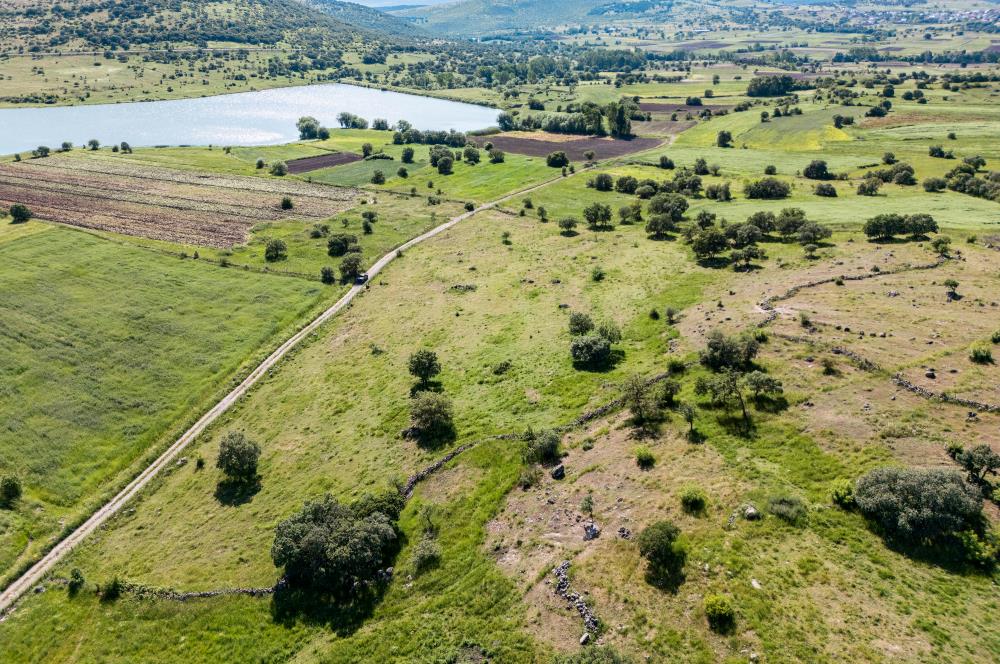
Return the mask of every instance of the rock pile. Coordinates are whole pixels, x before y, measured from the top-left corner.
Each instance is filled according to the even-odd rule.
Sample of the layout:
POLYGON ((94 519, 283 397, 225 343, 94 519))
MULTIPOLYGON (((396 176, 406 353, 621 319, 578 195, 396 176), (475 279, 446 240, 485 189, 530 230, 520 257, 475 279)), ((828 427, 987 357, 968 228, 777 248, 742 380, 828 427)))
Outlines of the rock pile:
POLYGON ((583 621, 587 634, 595 634, 599 628, 599 621, 585 601, 577 592, 571 591, 568 576, 568 571, 571 564, 570 561, 564 561, 553 572, 556 578, 556 584, 555 591, 558 596, 566 600, 569 606, 576 609, 583 621))

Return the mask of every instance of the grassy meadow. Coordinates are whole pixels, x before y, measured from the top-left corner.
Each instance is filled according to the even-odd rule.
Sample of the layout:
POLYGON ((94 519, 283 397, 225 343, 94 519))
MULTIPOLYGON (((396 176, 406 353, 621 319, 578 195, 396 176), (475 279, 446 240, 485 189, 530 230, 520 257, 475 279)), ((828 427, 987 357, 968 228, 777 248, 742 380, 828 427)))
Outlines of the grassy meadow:
POLYGON ((3 512, 4 526, 0 531, 0 578, 6 578, 26 556, 37 554, 65 524, 72 524, 135 472, 137 466, 202 411, 251 360, 262 355, 330 294, 328 287, 306 281, 272 277, 164 256, 116 243, 85 232, 31 222, 24 225, 3 224, 0 239, 4 288, 0 300, 5 351, 0 364, 4 395, 0 409, 5 424, 0 439, 0 469, 22 477, 26 497, 14 513, 3 512))

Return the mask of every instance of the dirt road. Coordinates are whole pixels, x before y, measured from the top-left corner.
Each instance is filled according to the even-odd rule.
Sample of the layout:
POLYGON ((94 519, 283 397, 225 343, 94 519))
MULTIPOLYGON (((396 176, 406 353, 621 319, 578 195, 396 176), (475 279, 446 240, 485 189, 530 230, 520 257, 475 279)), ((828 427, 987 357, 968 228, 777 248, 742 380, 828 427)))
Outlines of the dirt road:
MULTIPOLYGON (((0 616, 8 610, 18 598, 43 579, 48 572, 79 543, 116 513, 145 487, 157 474, 175 460, 184 449, 244 395, 291 350, 325 323, 346 308, 365 287, 355 285, 333 305, 282 344, 258 366, 235 388, 207 412, 159 457, 107 503, 97 510, 80 526, 57 544, 43 557, 0 593, 0 616)), ((557 177, 544 182, 507 195, 472 211, 459 215, 398 247, 382 257, 367 270, 369 277, 374 278, 401 253, 448 230, 457 224, 481 212, 494 208, 502 203, 545 187, 564 178, 557 177)))

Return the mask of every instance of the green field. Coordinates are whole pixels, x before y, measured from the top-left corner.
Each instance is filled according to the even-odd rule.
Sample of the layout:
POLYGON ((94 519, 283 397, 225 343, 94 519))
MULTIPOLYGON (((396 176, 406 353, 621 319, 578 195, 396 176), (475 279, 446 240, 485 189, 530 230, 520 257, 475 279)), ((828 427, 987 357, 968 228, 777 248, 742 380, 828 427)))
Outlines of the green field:
POLYGON ((22 226, 3 225, 0 241, 4 287, 0 301, 5 352, 0 363, 4 394, 0 409, 5 424, 0 440, 0 469, 23 477, 27 496, 15 512, 3 512, 4 527, 0 531, 0 575, 7 576, 24 556, 36 555, 66 523, 72 524, 135 472, 136 467, 203 410, 250 361, 261 356, 332 292, 318 283, 262 275, 174 258, 121 245, 87 233, 33 223, 22 226))

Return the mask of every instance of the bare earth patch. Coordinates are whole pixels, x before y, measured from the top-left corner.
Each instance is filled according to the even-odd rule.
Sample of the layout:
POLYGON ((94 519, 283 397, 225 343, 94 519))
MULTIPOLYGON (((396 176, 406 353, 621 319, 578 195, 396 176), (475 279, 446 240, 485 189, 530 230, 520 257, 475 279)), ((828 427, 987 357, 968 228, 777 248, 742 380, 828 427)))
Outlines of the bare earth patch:
POLYGON ((224 248, 245 242, 250 229, 258 223, 289 218, 312 220, 326 219, 352 206, 357 194, 356 190, 311 184, 293 180, 208 174, 135 164, 125 160, 87 155, 83 157, 61 156, 0 165, 0 205, 26 204, 38 218, 82 227, 156 239, 224 248), (294 210, 281 209, 281 200, 287 196, 293 200, 294 210))
POLYGON ((594 151, 597 160, 618 157, 654 148, 661 144, 661 140, 654 138, 634 138, 630 140, 616 139, 608 137, 584 137, 536 132, 527 134, 523 132, 510 132, 512 133, 474 138, 480 146, 491 143, 497 148, 506 152, 537 157, 543 157, 557 151, 565 152, 572 161, 583 161, 585 152, 594 151))

